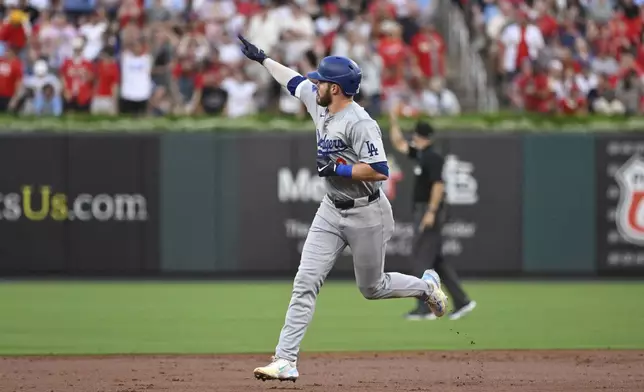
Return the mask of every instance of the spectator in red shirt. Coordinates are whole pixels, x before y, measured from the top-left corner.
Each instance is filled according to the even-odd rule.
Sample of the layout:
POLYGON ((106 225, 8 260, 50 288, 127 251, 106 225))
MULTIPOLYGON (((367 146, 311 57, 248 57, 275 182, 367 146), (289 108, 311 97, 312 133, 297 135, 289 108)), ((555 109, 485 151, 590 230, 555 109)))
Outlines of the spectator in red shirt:
POLYGON ((617 17, 610 22, 609 34, 603 35, 602 39, 603 38, 608 42, 610 46, 611 54, 616 57, 619 62, 622 51, 622 48, 630 46, 630 41, 628 37, 628 33, 627 28, 623 20, 617 17))
POLYGON ((563 76, 557 88, 557 107, 560 114, 572 115, 573 114, 582 114, 587 112, 587 104, 586 97, 578 87, 575 80, 576 71, 570 67, 565 67, 563 70, 563 76))
POLYGON ((557 20, 553 17, 545 1, 541 0, 537 0, 534 4, 534 8, 536 13, 536 17, 534 22, 541 31, 545 40, 547 41, 556 36, 558 32, 558 24, 557 20))
POLYGON ((396 19, 396 6, 387 0, 373 0, 369 6, 368 11, 370 15, 376 23, 388 19, 396 19))
POLYGON ((635 58, 636 62, 640 67, 644 67, 644 30, 643 28, 640 40, 635 47, 635 58))
POLYGON ((549 83, 548 75, 539 67, 528 60, 524 60, 521 71, 514 83, 515 102, 527 112, 548 113, 552 112, 554 108, 554 95, 549 83))
POLYGON ((262 6, 258 1, 254 0, 237 0, 236 3, 237 13, 246 17, 249 18, 255 14, 255 13, 259 12, 262 6))
POLYGON ((574 86, 570 91, 568 96, 563 98, 559 102, 559 112, 563 114, 569 115, 573 115, 586 114, 588 111, 587 99, 576 86, 574 86))
POLYGON ((109 50, 103 50, 96 66, 96 83, 94 88, 94 92, 91 104, 91 114, 107 114, 114 115, 118 113, 118 105, 120 78, 120 70, 118 65, 111 54, 109 50))
POLYGON ((422 75, 428 78, 436 76, 445 77, 445 62, 446 48, 445 43, 441 35, 437 32, 432 24, 427 24, 420 27, 419 31, 413 37, 411 41, 411 48, 415 56, 416 63, 419 68, 422 75))
POLYGON ((0 40, 5 42, 7 45, 18 53, 24 49, 27 44, 28 39, 31 29, 28 15, 25 12, 15 9, 9 12, 8 16, 0 28, 0 40))
POLYGON ((529 81, 533 78, 534 75, 532 63, 528 60, 523 60, 520 71, 512 81, 508 95, 512 103, 515 107, 525 109, 527 105, 528 90, 527 86, 529 81))
POLYGON ((119 8, 117 16, 121 27, 122 28, 133 22, 138 26, 141 27, 143 23, 145 15, 143 13, 141 6, 137 0, 124 0, 119 8))
POLYGON ((82 57, 84 42, 82 38, 75 38, 72 43, 73 51, 72 57, 65 59, 61 67, 60 71, 63 78, 63 94, 65 106, 65 111, 72 110, 70 111, 89 112, 93 91, 93 79, 94 75, 92 63, 82 57))
POLYGON ((378 47, 378 52, 383 61, 384 68, 390 68, 393 70, 394 76, 397 80, 402 80, 404 77, 405 63, 407 58, 408 50, 405 43, 402 38, 402 29, 396 22, 388 21, 383 23, 382 31, 385 35, 380 39, 378 47))
POLYGON ((5 54, 0 57, 0 112, 7 112, 11 110, 15 107, 15 100, 16 92, 19 91, 23 76, 23 70, 21 62, 12 48, 7 48, 5 54))
POLYGON ((640 16, 640 9, 638 5, 634 4, 634 0, 621 0, 619 3, 622 10, 620 13, 622 21, 624 22, 626 35, 631 40, 638 39, 642 24, 640 16))

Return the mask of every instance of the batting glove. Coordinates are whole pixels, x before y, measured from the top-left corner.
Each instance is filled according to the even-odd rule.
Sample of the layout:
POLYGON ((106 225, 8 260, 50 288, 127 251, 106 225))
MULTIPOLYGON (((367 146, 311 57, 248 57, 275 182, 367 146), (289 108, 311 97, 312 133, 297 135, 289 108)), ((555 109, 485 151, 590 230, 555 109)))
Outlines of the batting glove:
POLYGON ((261 64, 263 64, 263 61, 268 58, 264 51, 258 48, 254 45, 248 41, 240 34, 238 34, 238 39, 242 42, 243 46, 241 48, 242 53, 248 58, 261 64))
POLYGON ((328 156, 322 156, 317 158, 317 168, 319 177, 337 176, 336 170, 337 164, 331 160, 328 156))

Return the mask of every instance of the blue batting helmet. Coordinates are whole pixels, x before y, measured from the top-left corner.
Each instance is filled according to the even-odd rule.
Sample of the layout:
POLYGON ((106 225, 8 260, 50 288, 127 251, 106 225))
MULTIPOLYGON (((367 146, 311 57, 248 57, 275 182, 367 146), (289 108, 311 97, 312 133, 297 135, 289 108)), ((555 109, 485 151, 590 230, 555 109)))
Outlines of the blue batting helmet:
POLYGON ((346 57, 338 56, 329 56, 322 59, 316 71, 307 73, 307 77, 314 80, 334 83, 339 85, 345 95, 352 96, 358 93, 362 77, 362 72, 359 66, 352 60, 346 57))

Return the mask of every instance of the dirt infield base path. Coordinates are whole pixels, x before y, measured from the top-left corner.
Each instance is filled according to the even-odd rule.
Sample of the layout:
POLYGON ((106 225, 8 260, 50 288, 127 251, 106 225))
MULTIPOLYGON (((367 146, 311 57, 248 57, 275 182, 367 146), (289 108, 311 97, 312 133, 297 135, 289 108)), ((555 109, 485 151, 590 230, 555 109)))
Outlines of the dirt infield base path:
POLYGON ((438 391, 442 392, 491 391, 498 392, 509 391, 562 392, 585 391, 644 391, 644 351, 477 351, 472 352, 373 353, 365 354, 303 354, 298 367, 302 377, 296 382, 262 382, 254 379, 252 373, 254 367, 266 364, 268 357, 252 355, 214 356, 117 356, 95 357, 0 357, 0 391, 79 392, 191 391, 198 392, 238 392, 285 390, 322 391, 438 391))

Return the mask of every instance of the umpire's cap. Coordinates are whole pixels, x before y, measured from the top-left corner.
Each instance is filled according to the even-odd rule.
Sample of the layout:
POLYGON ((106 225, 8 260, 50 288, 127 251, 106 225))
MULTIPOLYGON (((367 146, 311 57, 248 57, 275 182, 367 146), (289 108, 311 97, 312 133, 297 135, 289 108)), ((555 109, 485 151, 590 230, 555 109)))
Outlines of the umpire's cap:
POLYGON ((352 60, 346 57, 338 56, 329 56, 322 59, 316 71, 310 72, 306 75, 309 79, 334 83, 339 85, 345 95, 352 96, 358 93, 362 77, 362 72, 359 66, 352 60))
POLYGON ((415 133, 419 136, 427 138, 429 138, 434 134, 434 130, 432 126, 428 123, 423 121, 418 121, 416 124, 415 129, 415 133))

